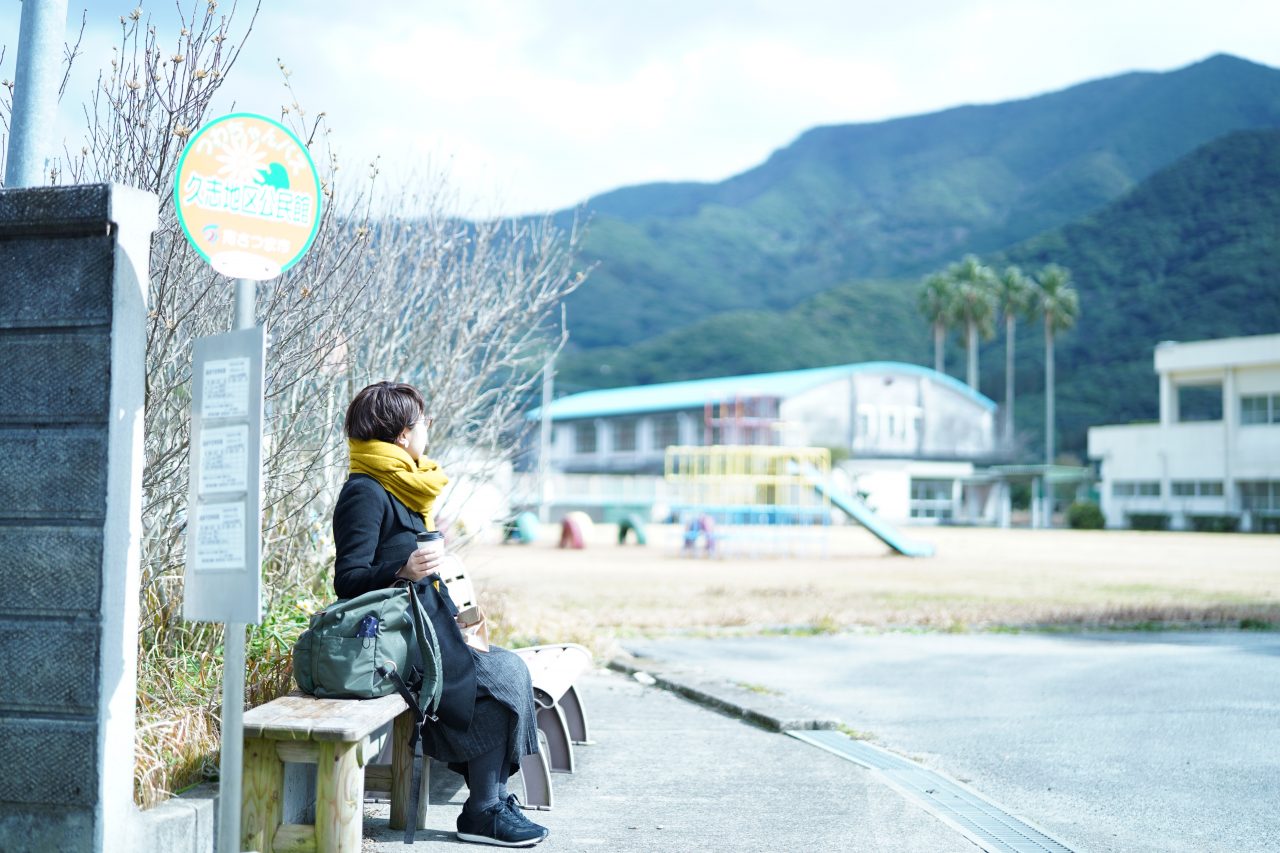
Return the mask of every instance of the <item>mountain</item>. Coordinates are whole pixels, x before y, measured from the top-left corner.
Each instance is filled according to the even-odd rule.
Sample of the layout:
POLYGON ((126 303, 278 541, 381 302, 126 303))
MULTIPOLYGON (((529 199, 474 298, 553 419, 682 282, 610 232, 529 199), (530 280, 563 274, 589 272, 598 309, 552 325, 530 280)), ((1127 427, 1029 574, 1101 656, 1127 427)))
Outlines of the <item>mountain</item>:
MULTIPOLYGON (((1280 332, 1280 192, 1280 131, 1237 132, 1209 144, 1156 175, 1096 215, 1015 246, 990 260, 1034 270, 1051 261, 1070 267, 1080 297, 1081 315, 1076 328, 1058 337, 1058 425, 1073 448, 1082 448, 1088 425, 1158 418, 1158 390, 1152 362, 1154 344, 1166 340, 1189 340, 1280 332)), ((1042 339, 1037 331, 1026 336, 1028 350, 1020 380, 1022 387, 1039 388, 1036 373, 1042 370, 1042 339)), ((999 352, 989 352, 986 376, 1000 375, 999 352)), ((1038 410, 1030 421, 1041 423, 1038 410)))
MULTIPOLYGON (((1076 327, 1057 336, 1057 407, 1061 447, 1082 456, 1087 426, 1157 418, 1158 389, 1151 361, 1156 342, 1271 333, 1280 328, 1280 130, 1234 132, 1200 147, 1093 214, 983 257, 998 268, 1012 263, 1032 272, 1051 262, 1069 267, 1080 295, 1080 316, 1076 327)), ((562 360, 561 386, 573 391, 593 383, 622 384, 815 366, 867 359, 895 359, 931 364, 931 339, 928 326, 915 308, 918 279, 852 281, 810 298, 784 312, 732 311, 627 348, 602 349, 562 360)), ((1022 323, 1018 330, 1018 429, 1030 449, 1040 445, 1043 426, 1043 339, 1037 323, 1022 323)), ((1003 394, 1003 339, 984 344, 979 389, 998 400, 1003 394)), ((962 367, 959 345, 953 341, 947 362, 958 373, 962 367)))
POLYGON ((580 349, 630 345, 731 310, 786 310, 805 298, 854 279, 912 277, 970 252, 991 252, 1075 220, 1123 194, 1152 173, 1207 142, 1233 130, 1280 127, 1280 71, 1223 54, 1168 73, 1130 73, 1019 101, 957 109, 875 123, 817 128, 806 133, 758 167, 717 184, 673 183, 625 188, 593 198, 584 206, 591 219, 582 257, 595 268, 587 282, 567 302, 572 345, 580 349))

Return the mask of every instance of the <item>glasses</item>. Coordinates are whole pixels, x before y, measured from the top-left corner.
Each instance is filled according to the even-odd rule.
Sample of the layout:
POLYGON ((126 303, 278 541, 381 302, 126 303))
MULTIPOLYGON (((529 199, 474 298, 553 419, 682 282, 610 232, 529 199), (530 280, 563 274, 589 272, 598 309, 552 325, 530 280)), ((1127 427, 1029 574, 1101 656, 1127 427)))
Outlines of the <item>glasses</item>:
POLYGON ((432 416, 428 416, 424 415, 418 419, 414 426, 421 424, 428 428, 432 426, 435 418, 432 416))

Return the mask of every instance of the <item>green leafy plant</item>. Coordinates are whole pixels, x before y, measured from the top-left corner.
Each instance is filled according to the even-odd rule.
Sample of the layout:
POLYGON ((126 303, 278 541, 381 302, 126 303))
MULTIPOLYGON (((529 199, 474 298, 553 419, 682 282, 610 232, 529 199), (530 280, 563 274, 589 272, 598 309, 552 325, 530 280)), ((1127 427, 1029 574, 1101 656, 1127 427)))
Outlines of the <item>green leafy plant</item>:
POLYGON ((1193 530, 1200 532, 1234 532, 1238 529, 1239 523, 1238 517, 1230 515, 1221 515, 1205 514, 1203 515, 1191 515, 1188 519, 1193 530))
POLYGON ((1078 501, 1071 504, 1067 510, 1067 523, 1073 529, 1101 529, 1105 527, 1105 517, 1097 503, 1090 501, 1078 501))

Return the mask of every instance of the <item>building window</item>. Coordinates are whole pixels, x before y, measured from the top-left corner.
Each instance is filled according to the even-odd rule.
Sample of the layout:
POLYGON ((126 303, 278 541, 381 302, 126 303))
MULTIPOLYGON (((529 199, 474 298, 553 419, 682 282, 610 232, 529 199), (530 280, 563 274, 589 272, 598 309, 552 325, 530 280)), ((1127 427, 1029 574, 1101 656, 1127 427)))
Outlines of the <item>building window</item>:
POLYGON ((1176 497, 1223 497, 1223 483, 1219 481, 1172 481, 1172 495, 1176 497))
POLYGON ((574 451, 579 454, 596 453, 597 447, 596 426, 594 422, 588 421, 575 424, 574 429, 574 451))
POLYGON ((637 426, 635 419, 628 419, 617 420, 614 424, 614 434, 613 451, 634 451, 636 447, 637 426))
POLYGON ((876 407, 868 404, 862 404, 857 407, 857 437, 867 442, 873 442, 877 438, 878 428, 878 411, 876 407))
POLYGON ((935 479, 912 479, 910 487, 910 517, 917 518, 951 519, 952 515, 952 496, 953 484, 951 480, 935 479))
POLYGON ((1159 497, 1161 494, 1160 481, 1117 481, 1112 484, 1112 496, 1117 498, 1126 497, 1159 497))
POLYGON ((1198 386, 1179 386, 1178 391, 1178 421, 1183 422, 1216 421, 1222 420, 1222 392, 1221 385, 1200 385, 1198 386))
POLYGON ((666 447, 680 444, 679 431, 679 421, 677 415, 663 415, 655 418, 653 422, 654 438, 654 448, 665 450, 666 447))
POLYGON ((1280 481, 1239 482, 1241 508, 1246 511, 1280 512, 1280 481))
POLYGON ((1250 395, 1241 397, 1241 425, 1280 423, 1280 393, 1270 395, 1250 395))

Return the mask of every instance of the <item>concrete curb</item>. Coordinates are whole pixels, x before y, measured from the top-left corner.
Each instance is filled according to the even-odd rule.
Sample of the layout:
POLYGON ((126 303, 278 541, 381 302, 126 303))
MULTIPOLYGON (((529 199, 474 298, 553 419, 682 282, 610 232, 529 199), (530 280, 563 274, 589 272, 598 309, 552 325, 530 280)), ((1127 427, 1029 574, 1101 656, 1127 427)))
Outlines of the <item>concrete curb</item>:
POLYGON ((653 685, 730 716, 774 732, 790 730, 830 730, 839 728, 839 720, 820 715, 811 709, 776 695, 758 692, 728 680, 707 677, 701 670, 665 664, 653 659, 624 654, 612 659, 607 665, 611 669, 635 677, 643 683, 649 683, 643 676, 651 677, 653 685))
MULTIPOLYGON (((215 782, 203 784, 181 795, 172 798, 146 811, 135 810, 130 828, 131 836, 128 849, 134 851, 148 851, 152 853, 214 853, 219 785, 215 782)), ((117 849, 109 842, 106 849, 117 849)))

